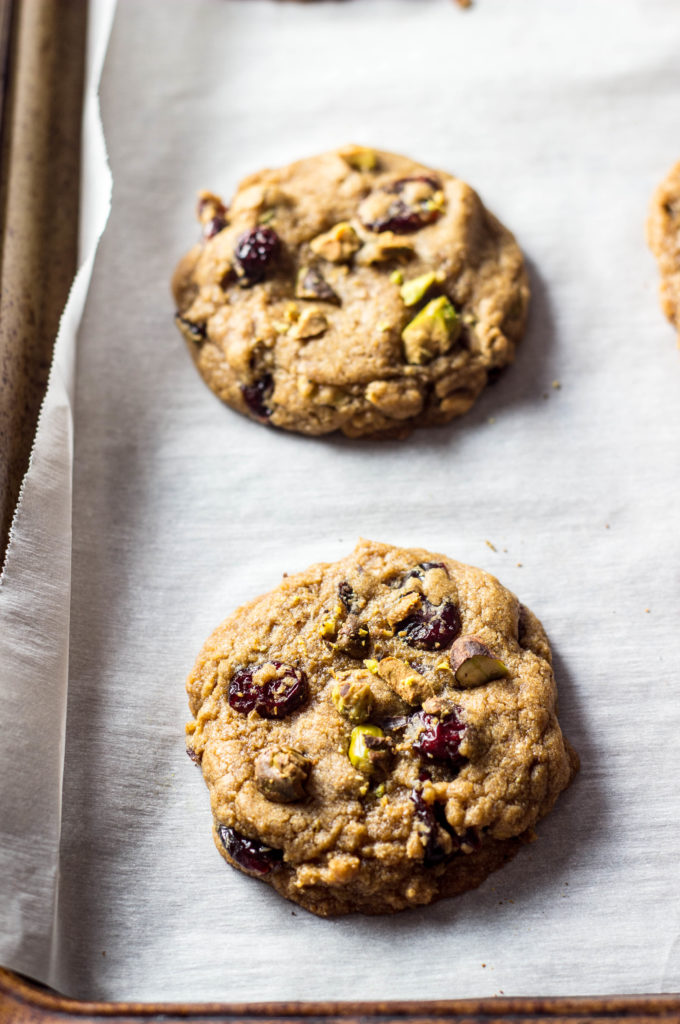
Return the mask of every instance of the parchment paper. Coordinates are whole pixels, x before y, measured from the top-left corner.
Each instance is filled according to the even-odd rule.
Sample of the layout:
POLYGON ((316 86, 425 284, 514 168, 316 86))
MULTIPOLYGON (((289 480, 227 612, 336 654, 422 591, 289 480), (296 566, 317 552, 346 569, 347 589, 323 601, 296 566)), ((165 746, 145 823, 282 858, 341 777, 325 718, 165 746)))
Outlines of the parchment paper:
POLYGON ((680 154, 680 13, 674 0, 480 0, 466 13, 448 0, 361 0, 301 5, 263 0, 119 0, 103 77, 102 112, 114 183, 112 213, 99 248, 75 353, 75 386, 63 413, 75 436, 72 531, 69 471, 50 472, 49 438, 40 438, 13 538, 0 602, 5 739, 0 753, 10 828, 3 829, 1 962, 79 997, 211 1000, 429 998, 516 994, 598 994, 680 990, 679 609, 680 366, 673 333, 658 309, 656 269, 643 240, 650 191, 680 154), (212 845, 207 792, 184 752, 185 677, 205 636, 237 604, 275 585, 283 572, 346 554, 360 535, 442 551, 498 574, 543 620, 554 646, 563 727, 583 759, 581 775, 539 828, 539 840, 474 893, 394 918, 318 920, 225 866, 212 845), (533 294, 531 322, 516 363, 461 421, 399 442, 312 440, 264 429, 222 406, 201 383, 173 326, 168 281, 175 262, 197 237, 193 197, 200 186, 229 195, 243 174, 350 141, 406 152, 467 179, 516 234, 529 260, 533 294), (61 785, 60 714, 68 701, 61 785), (46 542, 62 509, 54 558, 46 542), (46 526, 41 540, 30 531, 39 509, 46 526))

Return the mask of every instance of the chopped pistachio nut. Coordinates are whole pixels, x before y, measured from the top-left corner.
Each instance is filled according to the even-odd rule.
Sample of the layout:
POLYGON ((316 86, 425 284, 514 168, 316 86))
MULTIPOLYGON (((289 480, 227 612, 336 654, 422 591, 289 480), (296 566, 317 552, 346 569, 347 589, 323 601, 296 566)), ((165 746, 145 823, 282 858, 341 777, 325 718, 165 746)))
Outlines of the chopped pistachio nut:
POLYGON ((423 364, 448 351, 457 339, 461 330, 461 322, 450 300, 444 295, 429 302, 403 330, 402 335, 406 357, 410 364, 423 364))
POLYGON ((402 284, 404 279, 403 272, 397 269, 392 272, 389 279, 393 284, 400 285, 402 284))
POLYGON ((370 686, 367 682, 350 678, 336 682, 331 691, 331 699, 337 711, 351 722, 357 724, 365 722, 370 716, 373 704, 373 698, 370 686))
POLYGON ((324 301, 340 305, 340 299, 316 267, 302 266, 298 273, 295 293, 297 298, 324 301))
POLYGON ((368 266, 373 264, 396 259, 406 261, 414 257, 414 245, 413 241, 389 231, 385 231, 365 242, 357 256, 357 263, 368 266))
POLYGON ((335 645, 336 650, 358 660, 362 659, 369 652, 370 642, 370 637, 368 628, 360 623, 356 615, 350 613, 337 634, 335 645))
POLYGON ((315 254, 333 263, 341 263, 350 260, 361 246, 361 241, 352 226, 346 222, 340 222, 328 231, 311 240, 310 247, 315 254))
POLYGON ((292 803, 303 799, 305 795, 305 786, 312 767, 311 762, 299 752, 291 748, 279 747, 272 747, 264 750, 258 757, 255 763, 255 779, 257 787, 268 800, 278 803, 292 803))
POLYGON ((288 332, 292 338, 304 340, 319 336, 325 333, 328 327, 328 321, 324 313, 316 307, 304 309, 294 325, 288 332))
POLYGON ((323 622, 319 632, 323 638, 335 637, 337 629, 337 621, 332 618, 328 618, 323 622))
POLYGON ((464 688, 472 688, 510 675, 509 670, 501 660, 497 659, 489 648, 475 636, 461 636, 454 643, 449 654, 452 670, 454 671, 457 684, 464 688))
POLYGON ((405 661, 392 657, 382 658, 378 665, 378 674, 399 697, 407 703, 412 705, 419 704, 437 692, 440 686, 437 682, 423 676, 405 661))
POLYGON ((375 151, 369 148, 357 146, 353 146, 341 151, 341 155, 348 165, 354 169, 360 171, 371 171, 376 169, 378 165, 378 159, 375 151))
POLYGON ((410 307, 416 305, 427 293, 437 281, 437 274, 434 272, 429 272, 414 278, 410 279, 403 284, 400 290, 401 297, 405 305, 410 307))
POLYGON ((367 775, 371 775, 377 772, 383 772, 391 754, 392 748, 392 742, 377 725, 356 725, 351 734, 348 755, 350 761, 357 770, 367 775))
POLYGON ((374 674, 378 674, 378 662, 373 659, 366 659, 362 662, 367 670, 374 674))
POLYGON ((270 208, 263 211, 260 215, 257 222, 261 225, 266 225, 271 223, 275 219, 277 210, 273 208, 270 208))

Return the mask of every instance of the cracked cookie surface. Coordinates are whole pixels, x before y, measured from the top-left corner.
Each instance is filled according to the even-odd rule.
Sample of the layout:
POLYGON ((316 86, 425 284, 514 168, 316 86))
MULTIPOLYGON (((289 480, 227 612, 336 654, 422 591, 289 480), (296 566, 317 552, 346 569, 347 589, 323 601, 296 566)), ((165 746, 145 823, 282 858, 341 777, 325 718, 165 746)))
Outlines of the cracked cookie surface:
POLYGON ((224 402, 259 422, 302 433, 319 434, 339 430, 350 436, 370 435, 405 436, 413 426, 442 424, 467 411, 492 375, 510 362, 524 330, 529 291, 522 255, 514 239, 463 181, 400 156, 355 145, 252 175, 242 182, 228 207, 214 194, 201 192, 198 211, 204 237, 179 263, 172 281, 177 324, 206 383, 224 402))
POLYGON ((277 588, 235 611, 208 639, 186 684, 193 718, 187 727, 188 752, 200 766, 209 789, 216 847, 230 864, 271 884, 283 895, 318 915, 388 913, 473 889, 532 837, 534 823, 548 812, 577 769, 577 758, 562 734, 556 716, 556 690, 547 638, 537 618, 491 575, 441 555, 362 540, 349 557, 286 577, 277 588))
POLYGON ((657 189, 654 194, 647 224, 647 234, 650 247, 657 260, 662 279, 660 289, 661 305, 665 314, 678 330, 678 341, 680 345, 680 162, 678 162, 657 189))

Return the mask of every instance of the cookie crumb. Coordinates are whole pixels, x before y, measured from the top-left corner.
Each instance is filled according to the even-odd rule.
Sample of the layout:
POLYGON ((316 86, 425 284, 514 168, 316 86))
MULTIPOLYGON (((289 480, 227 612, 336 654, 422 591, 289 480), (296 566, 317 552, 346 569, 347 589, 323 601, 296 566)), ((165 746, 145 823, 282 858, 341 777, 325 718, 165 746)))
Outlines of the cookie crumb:
POLYGON ((487 539, 486 538, 485 543, 492 551, 497 552, 497 548, 496 547, 492 542, 487 539))
POLYGON ((472 3, 472 0, 455 0, 458 5, 458 6, 464 9, 471 7, 472 3))
POLYGON ((650 609, 649 608, 645 608, 645 613, 650 613, 650 609))
POLYGON ((561 382, 557 379, 552 381, 552 388, 556 390, 562 389, 561 388, 561 382))
POLYGON ((605 524, 605 529, 609 530, 610 528, 610 524, 608 523, 605 524))
POLYGON ((523 563, 519 562, 517 562, 516 565, 518 567, 523 567, 523 563))
POLYGON ((489 416, 487 422, 490 424, 494 424, 496 421, 496 417, 492 416, 489 416))

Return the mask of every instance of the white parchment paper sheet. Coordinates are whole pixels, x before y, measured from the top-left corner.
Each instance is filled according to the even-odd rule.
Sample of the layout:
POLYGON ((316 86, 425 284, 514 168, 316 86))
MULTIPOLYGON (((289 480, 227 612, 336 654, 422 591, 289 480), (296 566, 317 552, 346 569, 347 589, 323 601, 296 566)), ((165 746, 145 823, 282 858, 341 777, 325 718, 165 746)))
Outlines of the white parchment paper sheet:
MULTIPOLYGON (((516 994, 585 994, 680 990, 678 609, 679 605, 680 369, 672 332, 657 308, 657 272, 644 243, 644 220, 651 189, 680 154, 680 12, 675 0, 481 0, 466 13, 448 0, 362 0, 301 5, 262 0, 119 0, 103 78, 102 111, 114 182, 112 215, 99 248, 77 348, 74 404, 75 448, 67 720, 60 849, 40 869, 59 878, 58 902, 44 907, 44 940, 31 958, 19 955, 24 917, 20 903, 1 958, 69 993, 84 997, 207 1000, 426 998, 516 994), (542 618, 554 644, 563 726, 582 757, 582 774, 539 829, 540 840, 478 890, 459 899, 387 919, 318 920, 225 866, 212 846, 207 792, 183 749, 184 678, 206 633, 237 604, 276 584, 282 572, 347 553, 359 535, 443 551, 494 572, 542 618), (174 263, 197 236, 193 197, 200 186, 228 195, 244 173, 350 141, 402 151, 468 179, 519 238, 529 260, 533 293, 531 324, 516 363, 461 422, 398 443, 301 438, 268 431, 223 407, 204 387, 172 325, 168 281, 174 263)), ((51 680, 15 656, 12 683, 30 696, 11 707, 10 727, 21 740, 22 716, 32 721, 51 680)), ((9 568, 29 589, 63 568, 23 550, 9 568)), ((40 780, 39 743, 6 769, 40 780)), ((39 821, 25 808, 25 844, 40 843, 39 821)))

